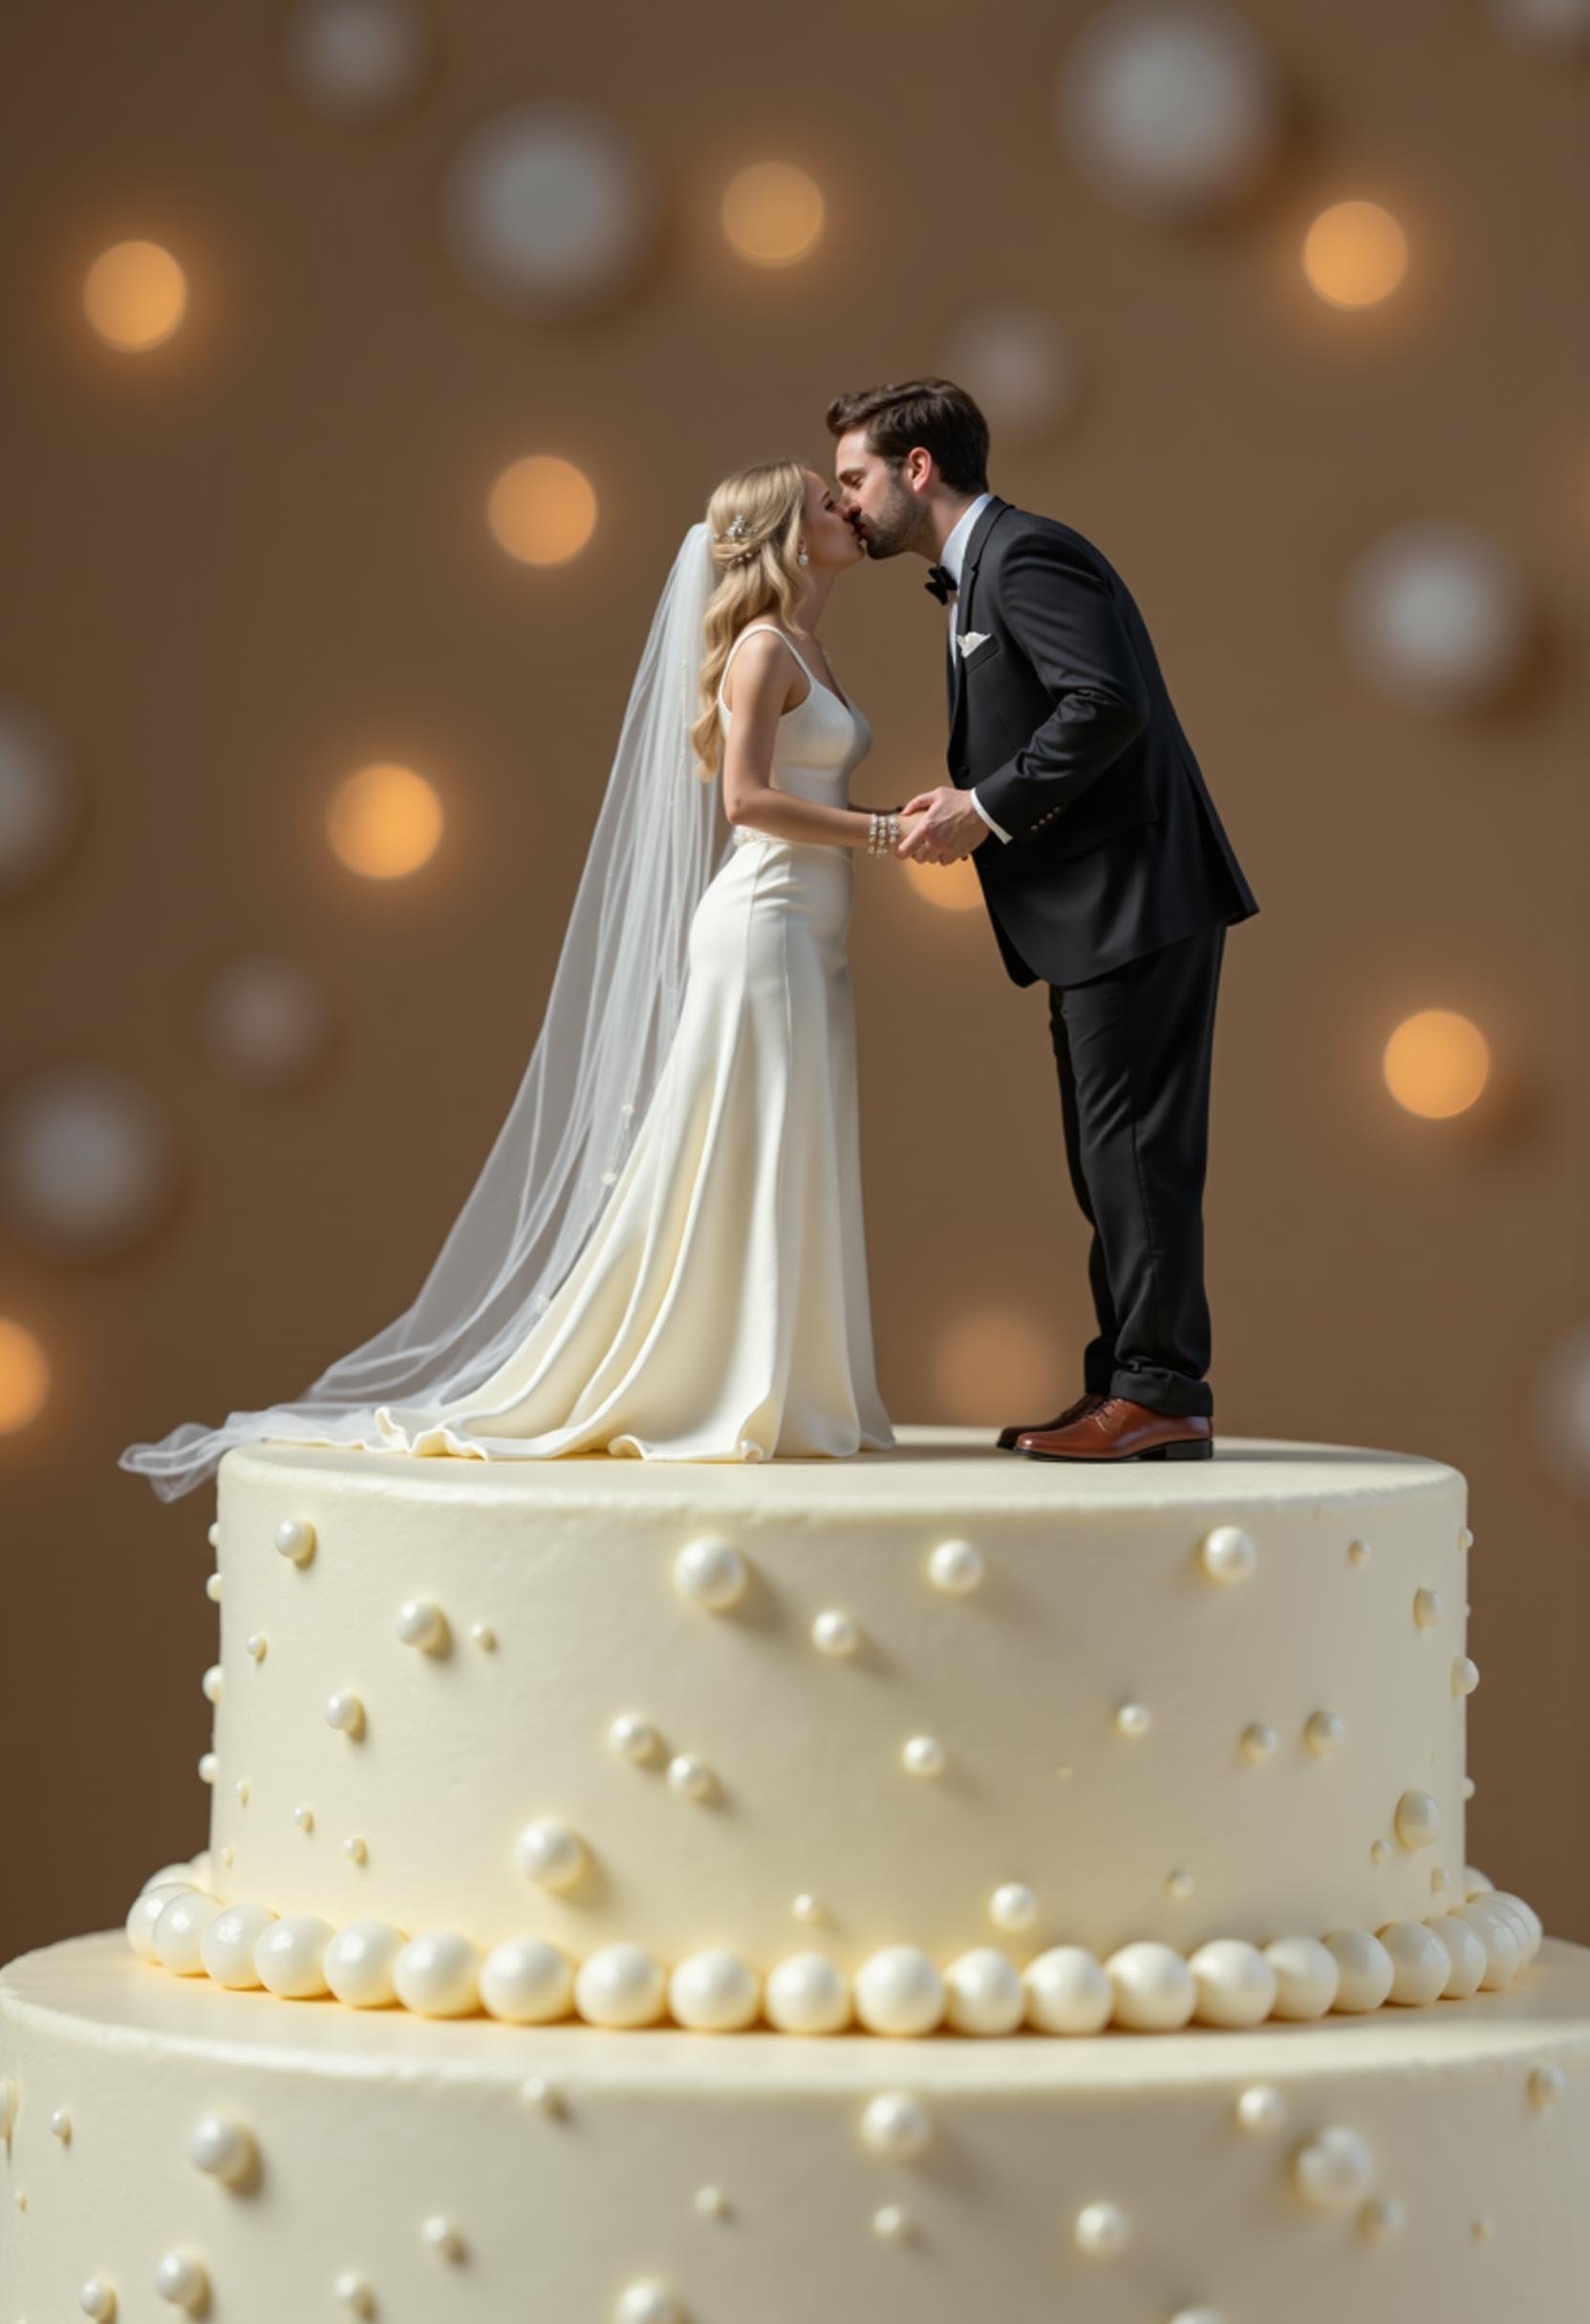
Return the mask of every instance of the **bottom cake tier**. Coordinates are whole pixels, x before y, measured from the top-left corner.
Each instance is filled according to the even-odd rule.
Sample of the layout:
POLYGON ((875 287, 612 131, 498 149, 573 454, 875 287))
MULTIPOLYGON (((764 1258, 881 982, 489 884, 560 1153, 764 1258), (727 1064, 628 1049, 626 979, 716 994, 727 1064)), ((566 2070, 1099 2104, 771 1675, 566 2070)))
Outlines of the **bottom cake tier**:
POLYGON ((357 2316, 393 2324, 1400 2324, 1423 2314, 1452 2324, 1573 2324, 1590 2296, 1590 1949, 1550 1939, 1509 1989, 1413 2010, 1233 2032, 923 2039, 508 2027, 483 2018, 435 2022, 175 1979, 136 1960, 119 1930, 75 1938, 23 1956, 0 1973, 0 2324, 194 2316, 233 2324, 357 2316))

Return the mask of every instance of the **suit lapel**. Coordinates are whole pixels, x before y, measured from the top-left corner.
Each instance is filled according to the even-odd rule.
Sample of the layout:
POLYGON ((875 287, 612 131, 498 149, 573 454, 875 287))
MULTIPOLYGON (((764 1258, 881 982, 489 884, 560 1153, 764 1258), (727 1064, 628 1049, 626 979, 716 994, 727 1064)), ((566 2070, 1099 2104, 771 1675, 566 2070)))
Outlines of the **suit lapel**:
MULTIPOLYGON (((955 621, 956 638, 972 629, 971 610, 980 555, 996 521, 1010 505, 996 495, 991 499, 978 517, 968 539, 956 598, 955 621)), ((963 705, 965 690, 964 660, 957 644, 951 647, 950 744, 954 745, 963 705)))

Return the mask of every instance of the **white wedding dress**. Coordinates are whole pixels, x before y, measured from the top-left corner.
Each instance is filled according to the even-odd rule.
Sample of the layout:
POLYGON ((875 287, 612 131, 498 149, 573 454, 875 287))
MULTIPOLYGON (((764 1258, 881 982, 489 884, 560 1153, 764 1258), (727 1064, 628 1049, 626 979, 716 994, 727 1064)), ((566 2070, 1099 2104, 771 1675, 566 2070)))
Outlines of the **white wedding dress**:
MULTIPOLYGON (((854 866, 849 848, 770 838, 741 826, 692 917, 683 1007, 654 1096, 595 1227, 569 1274, 513 1352, 465 1397, 449 1404, 376 1407, 377 1442, 416 1453, 530 1458, 600 1453, 691 1461, 852 1455, 895 1442, 875 1381, 861 1200, 854 1013, 847 947, 854 866)), ((821 682, 791 645, 810 688, 779 724, 771 774, 775 788, 839 807, 872 738, 865 717, 821 682)), ((719 713, 726 734, 733 714, 719 685, 719 713)))

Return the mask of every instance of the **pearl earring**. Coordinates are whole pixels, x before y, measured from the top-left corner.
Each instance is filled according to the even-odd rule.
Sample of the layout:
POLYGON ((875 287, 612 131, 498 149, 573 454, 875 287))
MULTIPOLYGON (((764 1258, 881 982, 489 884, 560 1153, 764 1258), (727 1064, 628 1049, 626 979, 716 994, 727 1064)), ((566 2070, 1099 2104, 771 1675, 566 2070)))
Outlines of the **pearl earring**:
POLYGON ((809 564, 808 552, 804 546, 798 549, 798 562, 803 568, 809 564))

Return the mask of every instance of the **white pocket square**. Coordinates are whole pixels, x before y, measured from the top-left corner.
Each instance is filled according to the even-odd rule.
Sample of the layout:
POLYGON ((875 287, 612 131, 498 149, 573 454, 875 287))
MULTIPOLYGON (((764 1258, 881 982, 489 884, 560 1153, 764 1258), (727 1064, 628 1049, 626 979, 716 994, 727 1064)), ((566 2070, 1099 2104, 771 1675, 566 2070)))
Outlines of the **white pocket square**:
POLYGON ((987 642, 990 635, 968 631, 956 635, 955 643, 965 660, 977 648, 987 642))

